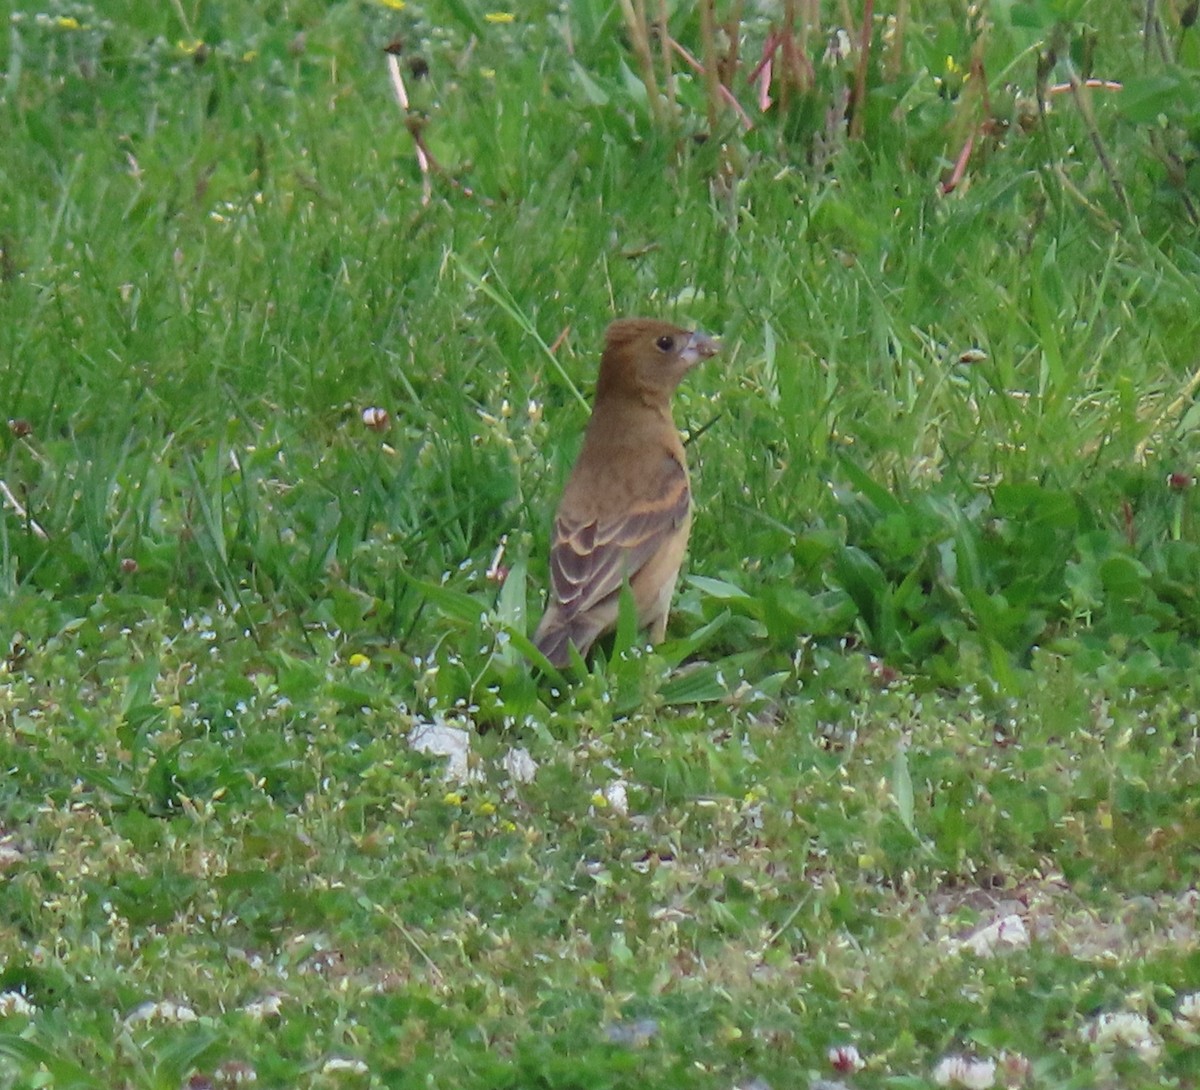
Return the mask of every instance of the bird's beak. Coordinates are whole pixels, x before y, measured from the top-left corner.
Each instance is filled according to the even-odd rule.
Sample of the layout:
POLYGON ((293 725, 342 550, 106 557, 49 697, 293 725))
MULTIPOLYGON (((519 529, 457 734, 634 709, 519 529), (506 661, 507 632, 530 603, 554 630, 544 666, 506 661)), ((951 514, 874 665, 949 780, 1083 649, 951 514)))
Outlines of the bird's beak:
POLYGON ((716 354, 720 348, 720 343, 697 330, 690 335, 688 343, 680 354, 680 358, 690 367, 716 354))

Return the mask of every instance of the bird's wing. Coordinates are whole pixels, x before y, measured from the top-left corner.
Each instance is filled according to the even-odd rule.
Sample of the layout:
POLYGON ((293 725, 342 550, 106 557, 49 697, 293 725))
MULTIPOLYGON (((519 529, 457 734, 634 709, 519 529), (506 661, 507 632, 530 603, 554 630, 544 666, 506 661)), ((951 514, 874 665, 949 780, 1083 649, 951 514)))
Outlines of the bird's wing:
POLYGON ((686 470, 675 458, 669 458, 666 470, 649 497, 636 503, 615 519, 586 519, 561 512, 555 521, 550 567, 552 593, 563 617, 568 618, 584 613, 619 591, 624 580, 633 577, 659 550, 687 519, 690 503, 690 492, 686 470))

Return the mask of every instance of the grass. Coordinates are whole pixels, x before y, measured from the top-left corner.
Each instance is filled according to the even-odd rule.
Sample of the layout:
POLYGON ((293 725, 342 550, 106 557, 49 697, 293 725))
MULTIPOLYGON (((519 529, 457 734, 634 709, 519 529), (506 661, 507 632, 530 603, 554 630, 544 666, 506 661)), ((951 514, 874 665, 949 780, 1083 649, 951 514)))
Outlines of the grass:
MULTIPOLYGON (((620 4, 529 5, 508 22, 469 0, 425 5, 295 2, 151 5, 124 0, 12 12, 0 88, 7 152, 0 165, 0 479, 0 876, 0 1088, 189 1086, 724 1087, 993 1085, 1195 1087, 1200 1025, 1197 762, 1200 517, 1196 497, 1198 48, 1185 6, 1146 40, 1141 10, 1087 1, 960 8, 916 2, 875 16, 872 52, 837 57, 827 12, 785 94, 778 53, 768 112, 747 81, 773 26, 746 14, 730 85, 753 129, 681 62, 648 74, 677 105, 653 108, 620 4), (668 641, 649 653, 621 636, 582 677, 538 679, 520 655, 540 609, 549 519, 579 439, 604 324, 630 312, 665 315, 721 333, 726 349, 679 393, 698 511, 668 641), (409 112, 398 107, 382 47, 397 40, 409 112), (413 745, 427 730, 461 765, 413 745)), ((668 32, 701 59, 726 42, 680 4, 668 32)))

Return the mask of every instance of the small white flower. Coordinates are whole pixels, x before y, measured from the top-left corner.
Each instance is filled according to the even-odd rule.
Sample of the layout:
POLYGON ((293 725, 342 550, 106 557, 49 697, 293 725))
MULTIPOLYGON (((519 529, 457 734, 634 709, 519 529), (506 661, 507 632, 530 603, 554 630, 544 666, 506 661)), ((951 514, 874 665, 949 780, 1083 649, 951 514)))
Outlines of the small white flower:
POLYGON ((628 815, 628 802, 626 785, 624 780, 614 780, 605 786, 602 793, 608 805, 617 815, 624 816, 628 815))
POLYGON ((538 771, 538 764, 524 747, 518 747, 509 750, 505 755, 502 761, 503 768, 514 783, 532 783, 538 771))
POLYGON ((30 1017, 36 1014, 37 1008, 32 1004, 21 994, 15 991, 0 992, 0 1017, 8 1017, 14 1015, 30 1017))
POLYGON ((1161 1050, 1161 1044, 1153 1032, 1147 1019, 1139 1014, 1127 1012, 1111 1012, 1101 1014, 1080 1032, 1084 1040, 1094 1044, 1099 1051, 1110 1052, 1122 1048, 1129 1049, 1145 1062, 1149 1063, 1156 1060, 1161 1050))
POLYGON ((369 1071, 367 1064, 360 1060, 353 1060, 341 1058, 331 1058, 322 1066, 322 1074, 338 1074, 342 1073, 365 1074, 369 1071))
POLYGON ((1176 1010, 1176 1018, 1187 1029, 1193 1032, 1200 1032, 1200 992, 1194 992, 1181 997, 1176 1010))
POLYGON ((269 1017, 278 1016, 281 1012, 282 1002, 280 996, 272 994, 247 1003, 242 1009, 245 1014, 257 1020, 262 1020, 269 1017))
POLYGON ((950 1055, 942 1059, 934 1069, 933 1080, 938 1086, 962 1087, 966 1090, 987 1090, 995 1084, 996 1065, 994 1060, 977 1060, 957 1055, 950 1055))
POLYGON ((842 28, 837 28, 830 36, 824 53, 822 57, 822 64, 827 67, 838 67, 851 51, 852 44, 849 34, 842 28))
POLYGON ((237 1060, 232 1060, 224 1063, 216 1070, 218 1084, 226 1085, 247 1085, 257 1082, 257 1072, 250 1064, 237 1060))
POLYGON ((854 1073, 862 1069, 864 1062, 856 1046, 851 1044, 832 1047, 827 1052, 828 1062, 836 1072, 844 1074, 854 1073))
POLYGON ((125 1020, 127 1025, 156 1022, 163 1023, 188 1023, 198 1021, 198 1015, 191 1007, 168 1000, 144 1003, 134 1010, 125 1020))

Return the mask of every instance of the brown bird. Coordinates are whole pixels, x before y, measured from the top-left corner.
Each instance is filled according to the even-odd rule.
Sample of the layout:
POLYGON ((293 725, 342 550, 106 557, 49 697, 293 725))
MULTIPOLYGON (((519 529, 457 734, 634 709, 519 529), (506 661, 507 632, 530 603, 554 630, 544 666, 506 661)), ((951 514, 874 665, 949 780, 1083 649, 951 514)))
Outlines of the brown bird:
POLYGON ((710 338, 655 319, 632 318, 615 321, 608 327, 592 413, 581 449, 556 514, 550 558, 550 588, 548 606, 533 639, 538 648, 556 668, 570 662, 569 643, 585 656, 596 639, 616 627, 620 593, 625 581, 629 581, 640 627, 647 628, 653 644, 664 638, 670 601, 686 548, 691 522, 691 495, 684 448, 671 413, 670 398, 683 377, 696 363, 715 354, 719 347, 710 338))

